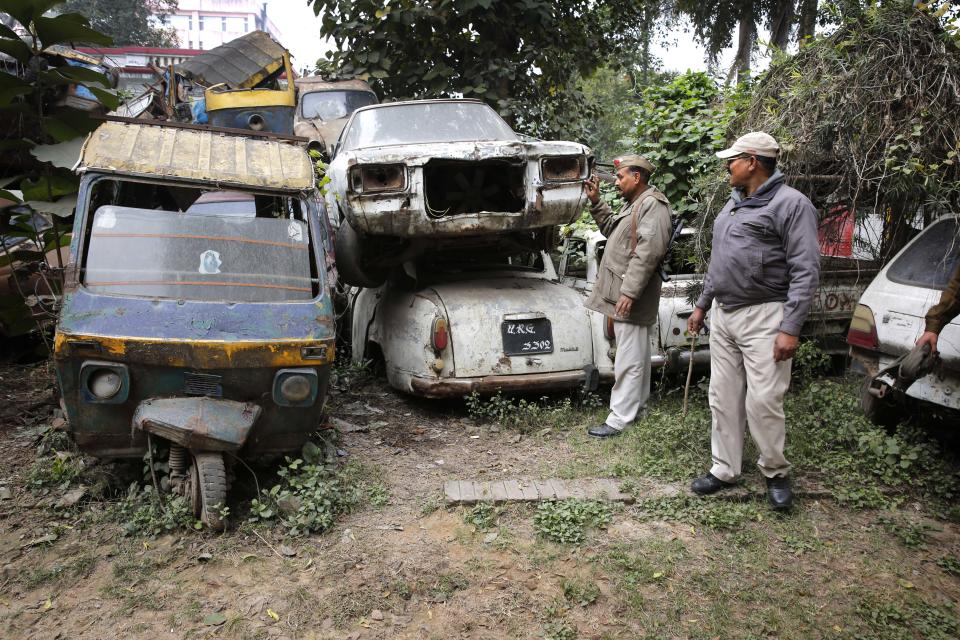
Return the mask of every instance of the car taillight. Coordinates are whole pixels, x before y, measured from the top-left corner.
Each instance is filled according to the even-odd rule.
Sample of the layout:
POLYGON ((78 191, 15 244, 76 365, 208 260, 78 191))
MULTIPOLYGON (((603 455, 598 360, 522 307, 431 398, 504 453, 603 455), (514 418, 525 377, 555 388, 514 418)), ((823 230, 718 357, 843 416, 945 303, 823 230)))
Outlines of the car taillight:
POLYGON ((449 340, 449 336, 448 332, 447 321, 443 318, 434 318, 431 332, 432 338, 432 345, 436 351, 441 351, 447 347, 449 340))
POLYGON ((380 164, 376 165, 358 165, 350 169, 350 185, 352 190, 357 193, 371 193, 395 191, 403 191, 406 187, 406 166, 402 164, 380 164))
POLYGON ((572 181, 582 179, 586 177, 586 158, 583 156, 567 156, 565 157, 551 157, 543 159, 541 165, 541 173, 544 181, 572 181))
POLYGON ((604 335, 606 339, 611 340, 615 340, 614 322, 613 318, 609 316, 605 316, 604 327, 604 335))
POLYGON ((878 349, 879 343, 875 321, 872 310, 867 305, 857 304, 852 317, 849 330, 847 336, 847 342, 852 345, 872 349, 878 349))

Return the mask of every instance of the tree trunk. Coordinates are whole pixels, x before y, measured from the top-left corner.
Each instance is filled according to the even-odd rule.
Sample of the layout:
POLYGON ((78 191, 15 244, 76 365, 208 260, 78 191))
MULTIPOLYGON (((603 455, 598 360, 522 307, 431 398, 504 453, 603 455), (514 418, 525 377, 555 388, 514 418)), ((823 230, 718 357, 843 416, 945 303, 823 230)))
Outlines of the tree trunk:
POLYGON ((794 4, 794 0, 775 0, 770 19, 771 44, 782 51, 785 50, 789 42, 791 30, 796 16, 794 4))
POLYGON ((748 0, 741 3, 738 30, 738 47, 733 65, 727 78, 728 83, 735 75, 738 82, 745 80, 749 76, 751 64, 751 57, 755 40, 756 28, 753 3, 748 0))
POLYGON ((815 34, 817 18, 818 0, 799 0, 798 34, 797 35, 798 41, 802 41, 805 38, 813 38, 815 34))

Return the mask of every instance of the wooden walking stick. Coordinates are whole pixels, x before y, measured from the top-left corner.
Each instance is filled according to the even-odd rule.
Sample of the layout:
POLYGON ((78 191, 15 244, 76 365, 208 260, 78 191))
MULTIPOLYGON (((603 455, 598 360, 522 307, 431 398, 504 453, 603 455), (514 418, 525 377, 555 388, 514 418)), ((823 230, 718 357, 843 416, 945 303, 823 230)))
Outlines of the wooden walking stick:
POLYGON ((698 337, 698 334, 694 334, 691 341, 690 352, 687 375, 684 390, 683 404, 681 421, 681 425, 684 424, 688 408, 688 398, 694 360, 694 353, 698 337))

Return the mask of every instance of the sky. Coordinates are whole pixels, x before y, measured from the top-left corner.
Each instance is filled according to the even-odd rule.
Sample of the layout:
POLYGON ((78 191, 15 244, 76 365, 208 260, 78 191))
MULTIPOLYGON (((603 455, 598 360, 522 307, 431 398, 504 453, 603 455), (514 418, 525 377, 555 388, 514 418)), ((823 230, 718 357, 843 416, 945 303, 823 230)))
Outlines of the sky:
MULTIPOLYGON (((312 69, 314 62, 333 46, 320 39, 320 19, 314 15, 313 10, 305 0, 267 0, 269 16, 279 29, 283 37, 283 43, 291 52, 294 58, 294 67, 299 70, 308 67, 312 69)), ((685 32, 682 25, 668 36, 669 44, 659 43, 654 47, 654 53, 664 62, 663 70, 683 72, 687 70, 701 71, 706 69, 703 47, 694 42, 693 33, 685 32)), ((726 70, 732 64, 736 48, 731 46, 721 54, 719 69, 726 70)), ((755 71, 765 68, 769 62, 769 57, 758 56, 754 61, 755 71)))

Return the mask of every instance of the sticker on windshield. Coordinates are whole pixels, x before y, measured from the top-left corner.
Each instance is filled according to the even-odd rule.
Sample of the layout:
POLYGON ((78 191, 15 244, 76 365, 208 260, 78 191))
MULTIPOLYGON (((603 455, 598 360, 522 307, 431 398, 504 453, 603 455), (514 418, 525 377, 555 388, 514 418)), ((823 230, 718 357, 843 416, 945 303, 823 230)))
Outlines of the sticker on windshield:
POLYGON ((220 268, 222 264, 221 258, 219 252, 212 250, 205 250, 200 256, 200 262, 199 273, 204 274, 217 274, 221 273, 220 268))
POLYGON ((96 228, 111 229, 115 227, 116 223, 116 216, 114 212, 109 210, 107 210, 98 214, 96 218, 96 228))
POLYGON ((296 221, 291 221, 288 226, 288 236, 293 240, 297 242, 303 242, 303 230, 300 224, 296 221))

